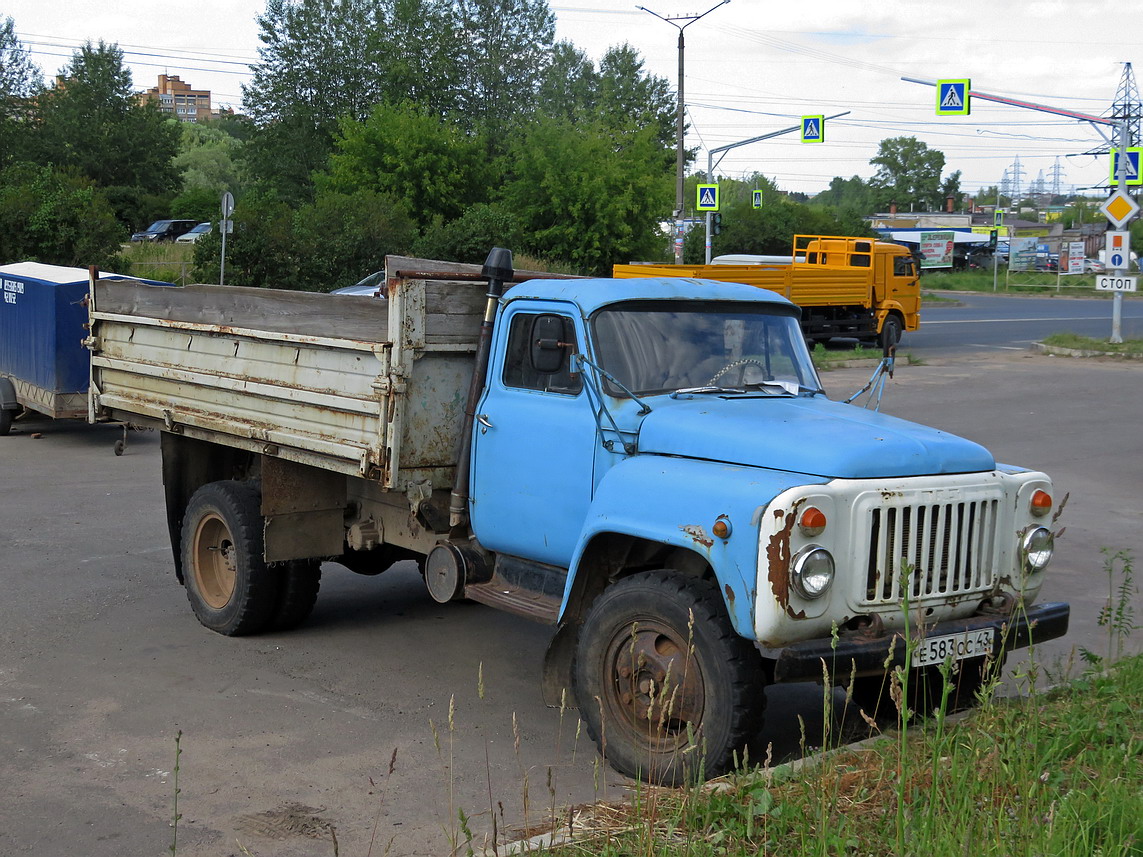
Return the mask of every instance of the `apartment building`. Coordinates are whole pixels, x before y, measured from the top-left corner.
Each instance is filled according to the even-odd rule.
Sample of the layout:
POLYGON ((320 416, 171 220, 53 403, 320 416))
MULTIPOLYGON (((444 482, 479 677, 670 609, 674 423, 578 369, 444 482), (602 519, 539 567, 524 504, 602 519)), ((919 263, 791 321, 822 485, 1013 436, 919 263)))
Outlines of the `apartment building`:
POLYGON ((144 102, 152 101, 157 103, 162 112, 173 115, 180 120, 190 122, 202 121, 212 118, 210 90, 195 90, 177 75, 159 74, 157 86, 144 91, 140 96, 144 102))

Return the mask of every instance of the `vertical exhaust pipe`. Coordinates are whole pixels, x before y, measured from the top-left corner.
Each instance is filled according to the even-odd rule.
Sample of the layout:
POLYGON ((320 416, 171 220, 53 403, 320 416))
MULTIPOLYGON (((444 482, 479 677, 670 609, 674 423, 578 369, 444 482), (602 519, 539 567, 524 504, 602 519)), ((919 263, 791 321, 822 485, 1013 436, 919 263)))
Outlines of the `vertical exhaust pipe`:
POLYGON ((450 500, 450 526, 454 531, 468 522, 467 505, 469 496, 471 440, 474 427, 476 408, 485 387, 494 321, 499 300, 503 293, 505 281, 513 279, 514 273, 512 251, 502 248, 492 248, 482 268, 482 275, 488 279, 487 301, 475 358, 475 362, 458 449, 454 484, 450 500))

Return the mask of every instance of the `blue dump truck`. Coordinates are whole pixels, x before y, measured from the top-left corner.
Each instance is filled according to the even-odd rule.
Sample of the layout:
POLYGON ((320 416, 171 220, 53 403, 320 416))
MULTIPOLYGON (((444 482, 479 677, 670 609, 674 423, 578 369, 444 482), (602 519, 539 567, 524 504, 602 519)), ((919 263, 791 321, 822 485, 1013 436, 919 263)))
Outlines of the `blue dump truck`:
POLYGON ((163 288, 110 280, 97 282, 91 307, 92 418, 127 420, 161 429, 162 468, 175 572, 200 623, 228 636, 291 628, 305 620, 317 597, 323 560, 371 575, 409 557, 418 561, 430 596, 443 603, 463 597, 554 626, 542 683, 547 702, 574 705, 607 761, 621 772, 663 784, 724 772, 763 719, 764 689, 771 682, 812 681, 854 685, 856 697, 871 707, 890 667, 906 668, 913 704, 947 672, 955 702, 1012 650, 1065 634, 1069 605, 1036 602, 1052 555, 1055 499, 1048 475, 996 462, 987 450, 962 438, 826 398, 807 352, 796 306, 773 292, 741 284, 682 278, 582 279, 513 271, 508 251, 494 251, 484 267, 388 257, 385 299, 210 286, 163 288))

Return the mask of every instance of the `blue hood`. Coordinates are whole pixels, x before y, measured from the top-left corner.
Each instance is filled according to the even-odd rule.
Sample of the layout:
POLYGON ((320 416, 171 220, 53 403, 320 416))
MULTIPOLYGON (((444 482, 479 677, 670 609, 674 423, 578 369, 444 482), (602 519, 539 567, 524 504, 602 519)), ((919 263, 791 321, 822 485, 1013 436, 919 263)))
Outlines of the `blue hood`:
POLYGON ((992 455, 978 444, 941 431, 851 405, 831 401, 820 395, 811 398, 702 395, 687 399, 655 398, 652 412, 645 417, 638 436, 640 452, 710 460, 832 478, 880 478, 990 471, 996 467, 992 455))

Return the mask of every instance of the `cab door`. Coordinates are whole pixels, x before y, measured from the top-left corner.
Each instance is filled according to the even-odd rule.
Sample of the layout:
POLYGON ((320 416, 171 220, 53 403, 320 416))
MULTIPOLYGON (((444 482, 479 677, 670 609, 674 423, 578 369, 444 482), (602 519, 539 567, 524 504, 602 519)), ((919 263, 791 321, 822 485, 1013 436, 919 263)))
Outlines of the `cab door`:
POLYGON ((567 304, 529 302, 515 310, 510 304, 499 322, 486 394, 480 400, 474 425, 470 517, 476 536, 485 548, 566 568, 570 562, 592 498, 598 429, 579 373, 571 371, 570 356, 582 347, 583 329, 578 317, 567 304), (537 337, 558 341, 563 354, 559 371, 539 371, 532 350, 537 337))

